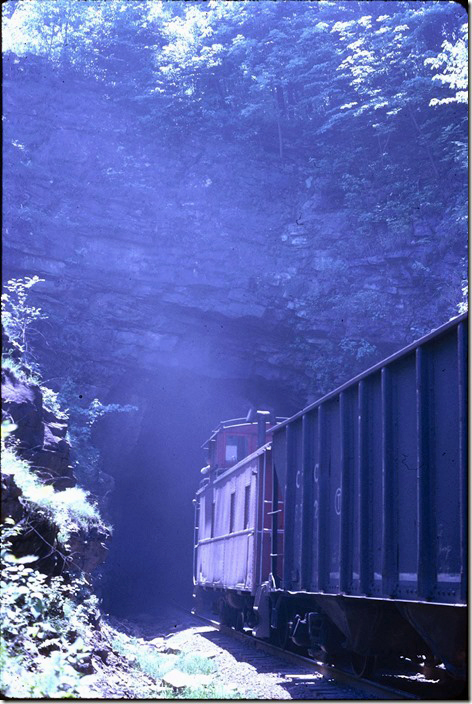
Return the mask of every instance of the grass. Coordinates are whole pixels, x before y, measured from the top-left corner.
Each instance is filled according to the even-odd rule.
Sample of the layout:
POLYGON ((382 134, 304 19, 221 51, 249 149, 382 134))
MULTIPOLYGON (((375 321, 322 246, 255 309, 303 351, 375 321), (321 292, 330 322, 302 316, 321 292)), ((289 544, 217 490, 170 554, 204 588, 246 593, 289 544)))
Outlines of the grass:
POLYGON ((30 382, 33 380, 31 378, 25 371, 22 364, 16 361, 11 357, 7 355, 2 354, 2 369, 9 370, 19 381, 24 382, 30 382))
POLYGON ((48 410, 55 414, 56 417, 60 420, 67 420, 69 417, 68 413, 62 409, 59 400, 59 393, 54 391, 47 386, 41 385, 40 388, 42 393, 43 403, 44 407, 48 410))
POLYGON ((61 407, 59 400, 59 394, 48 387, 43 385, 43 381, 39 373, 29 367, 24 361, 20 363, 7 354, 2 354, 2 369, 9 370, 19 382, 30 384, 34 384, 39 386, 42 394, 43 402, 44 407, 55 414, 59 420, 67 420, 69 416, 61 407))
POLYGON ((156 652, 154 648, 142 644, 134 638, 130 638, 121 634, 113 640, 112 644, 115 651, 125 656, 139 668, 144 673, 154 678, 160 678, 168 672, 176 667, 179 656, 175 655, 156 652))
POLYGON ((197 654, 187 653, 182 653, 178 655, 161 653, 135 639, 119 633, 114 639, 112 644, 115 651, 125 656, 144 673, 155 679, 159 679, 172 670, 176 669, 187 674, 200 674, 215 675, 215 679, 209 685, 192 687, 187 687, 178 692, 165 687, 158 690, 159 698, 192 699, 241 699, 241 694, 231 687, 217 682, 217 672, 215 663, 208 658, 197 654))
POLYGON ((216 669, 215 664, 212 660, 203 656, 183 653, 178 656, 176 668, 182 672, 189 674, 205 674, 209 675, 214 673, 216 669))
POLYGON ((58 539, 64 544, 73 532, 79 530, 88 530, 94 526, 103 525, 97 509, 88 499, 86 492, 78 487, 68 488, 62 491, 55 491, 51 485, 45 485, 35 476, 28 463, 17 456, 12 448, 2 448, 2 472, 13 476, 16 484, 22 490, 23 498, 31 504, 33 508, 41 510, 59 527, 58 539))
POLYGON ((232 699, 248 699, 247 695, 240 694, 233 688, 215 683, 211 683, 209 686, 186 688, 181 692, 177 694, 174 693, 170 696, 179 699, 217 699, 221 700, 232 699))

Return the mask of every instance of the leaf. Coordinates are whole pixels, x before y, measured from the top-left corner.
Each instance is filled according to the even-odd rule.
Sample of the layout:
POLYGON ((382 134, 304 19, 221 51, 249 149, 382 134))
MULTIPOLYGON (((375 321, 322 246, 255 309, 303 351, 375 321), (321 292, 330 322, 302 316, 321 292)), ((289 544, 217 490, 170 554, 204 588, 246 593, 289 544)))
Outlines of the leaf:
POLYGON ((27 555, 19 558, 16 558, 15 561, 18 564, 26 564, 30 563, 35 562, 39 559, 37 556, 31 555, 27 555))
POLYGON ((44 606, 43 602, 40 598, 34 597, 34 601, 31 605, 31 612, 34 616, 38 617, 42 614, 44 606))
MULTIPOLYGON (((16 424, 7 422, 2 422, 1 429, 1 434, 2 438, 5 438, 16 430, 18 426, 16 424)), ((13 519, 10 519, 6 518, 4 522, 6 523, 12 521, 14 525, 14 523, 13 519)))

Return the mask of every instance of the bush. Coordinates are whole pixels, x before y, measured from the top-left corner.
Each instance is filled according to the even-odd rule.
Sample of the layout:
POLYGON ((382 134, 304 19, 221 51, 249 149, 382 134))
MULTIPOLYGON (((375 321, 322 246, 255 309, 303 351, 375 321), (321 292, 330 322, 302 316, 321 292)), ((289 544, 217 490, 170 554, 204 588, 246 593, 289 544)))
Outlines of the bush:
POLYGON ((40 308, 30 305, 28 300, 29 296, 29 290, 35 285, 45 280, 35 275, 35 276, 22 279, 10 279, 5 286, 6 292, 2 294, 2 323, 10 339, 18 345, 22 352, 26 354, 28 350, 28 338, 35 321, 47 318, 42 312, 40 308))
POLYGON ((2 594, 0 647, 1 693, 8 697, 63 698, 80 696, 83 682, 79 671, 86 663, 91 654, 85 644, 91 639, 90 630, 98 618, 97 601, 84 578, 69 579, 65 576, 48 576, 28 566, 38 560, 34 555, 17 558, 12 552, 11 541, 25 530, 25 525, 15 525, 12 519, 7 518, 2 526, 1 549, 2 576, 1 587, 2 594))

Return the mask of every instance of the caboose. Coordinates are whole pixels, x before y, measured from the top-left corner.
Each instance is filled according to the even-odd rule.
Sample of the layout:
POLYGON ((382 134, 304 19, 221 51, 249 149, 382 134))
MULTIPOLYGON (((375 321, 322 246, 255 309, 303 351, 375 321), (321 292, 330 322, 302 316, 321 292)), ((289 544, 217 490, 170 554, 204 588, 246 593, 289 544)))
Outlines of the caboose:
POLYGON ((257 587, 268 580, 271 572, 281 568, 281 552, 277 546, 277 536, 282 540, 283 518, 282 503, 278 497, 278 488, 273 482, 269 428, 287 419, 274 417, 267 411, 251 411, 246 417, 222 421, 202 447, 206 451, 208 464, 200 470, 203 476, 195 501, 195 526, 194 581, 198 607, 207 606, 217 611, 223 623, 242 629, 243 624, 255 625, 253 606, 257 587))

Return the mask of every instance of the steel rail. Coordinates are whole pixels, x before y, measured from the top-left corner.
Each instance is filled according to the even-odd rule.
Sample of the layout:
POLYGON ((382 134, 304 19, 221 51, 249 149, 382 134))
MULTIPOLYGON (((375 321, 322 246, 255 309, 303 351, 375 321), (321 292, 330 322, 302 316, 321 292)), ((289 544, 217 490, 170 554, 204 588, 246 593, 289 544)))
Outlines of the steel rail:
POLYGON ((217 621, 204 616, 192 610, 192 616, 213 627, 223 634, 252 646, 257 649, 286 661, 300 665, 319 673, 328 678, 334 679, 340 683, 352 688, 385 700, 419 700, 421 697, 369 680, 359 678, 345 671, 335 667, 280 648, 270 643, 258 639, 250 635, 221 624, 217 621))

